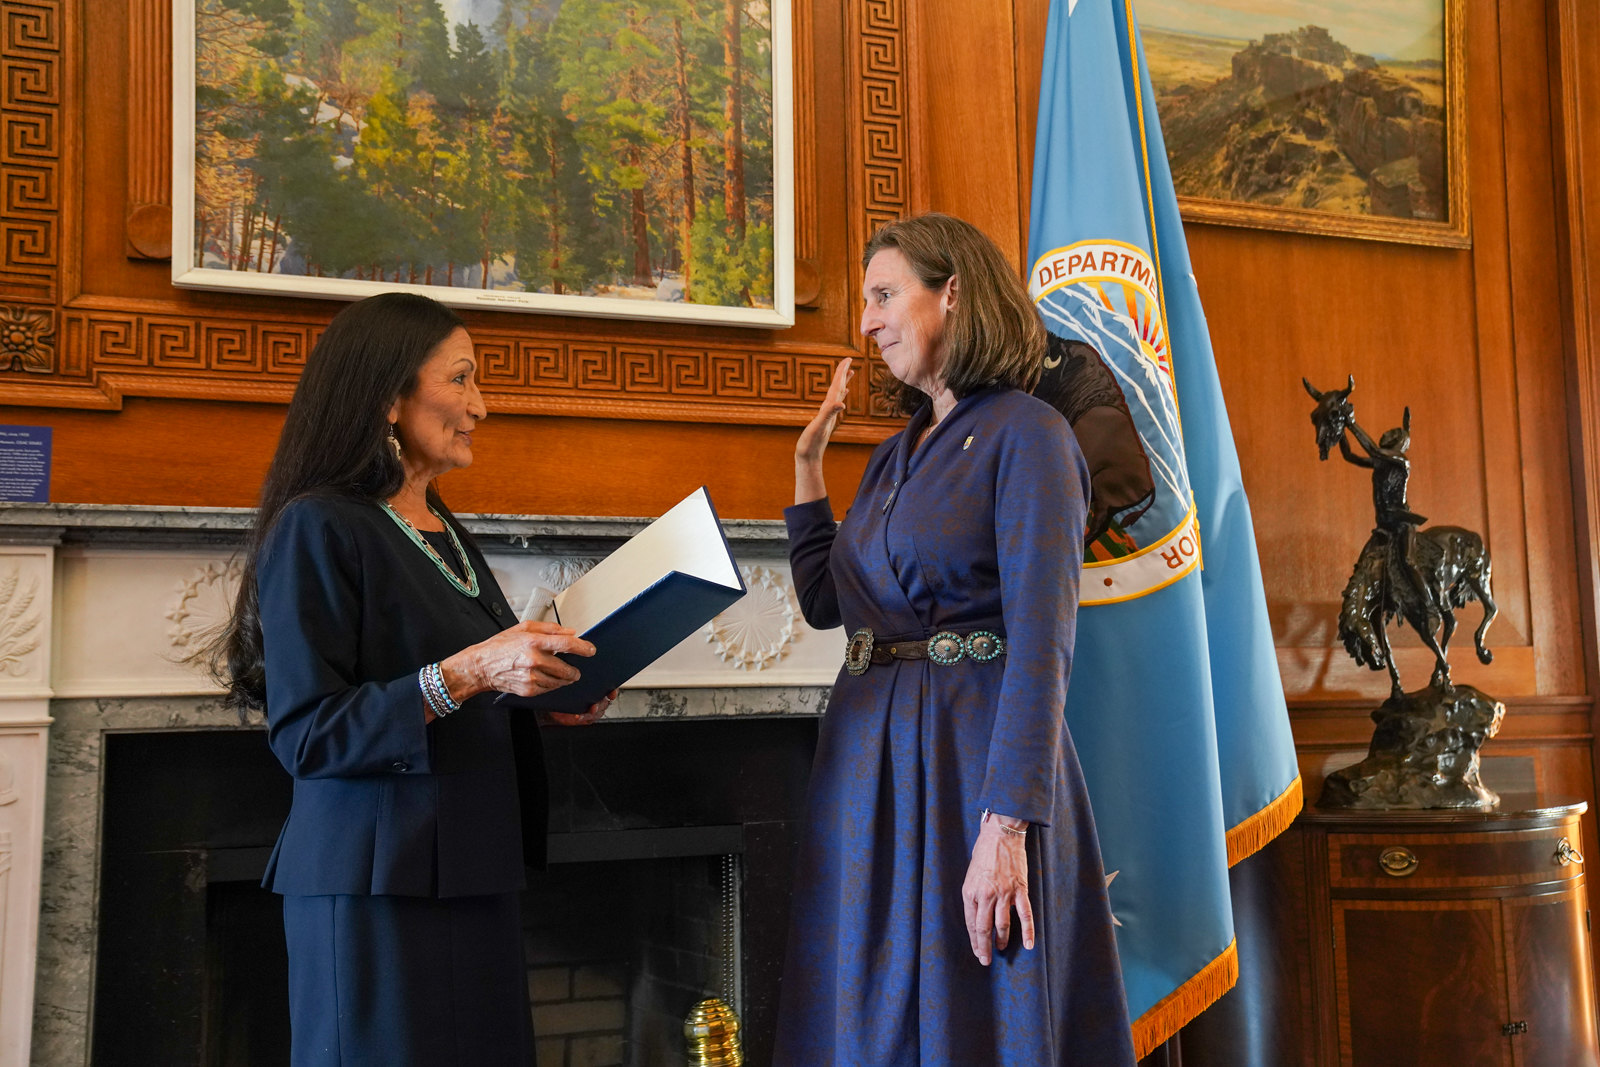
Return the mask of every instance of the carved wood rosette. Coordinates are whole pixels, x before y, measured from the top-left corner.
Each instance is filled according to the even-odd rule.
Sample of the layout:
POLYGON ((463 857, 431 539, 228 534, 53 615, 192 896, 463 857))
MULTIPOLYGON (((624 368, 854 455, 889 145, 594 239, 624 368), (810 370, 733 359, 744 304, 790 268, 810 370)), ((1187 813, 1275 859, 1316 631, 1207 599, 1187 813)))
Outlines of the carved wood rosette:
POLYGON ((0 305, 0 370, 19 370, 32 373, 51 373, 55 368, 55 309, 20 305, 0 305))
MULTIPOLYGON (((319 331, 342 304, 317 301, 296 308, 247 296, 216 297, 169 290, 158 299, 79 290, 105 270, 84 271, 84 241, 62 199, 81 179, 86 204, 120 196, 128 271, 164 271, 171 206, 171 0, 129 0, 116 10, 87 0, 0 0, 0 112, 0 220, 5 224, 0 276, 0 403, 115 410, 130 396, 285 403, 319 331), (112 124, 78 112, 81 84, 91 75, 83 41, 126 40, 126 121, 112 124), (122 140, 126 174, 82 174, 82 143, 113 130, 122 140)), ((561 319, 485 312, 470 315, 483 366, 483 388, 498 409, 522 413, 665 421, 798 425, 810 419, 840 358, 862 352, 852 309, 813 320, 832 322, 826 331, 694 331, 637 323, 569 328, 561 319)), ((905 0, 792 0, 796 86, 796 251, 810 307, 843 290, 853 306, 860 275, 855 252, 875 227, 910 210, 911 165, 905 0), (816 86, 839 84, 851 143, 841 163, 822 163, 816 86), (821 239, 829 191, 843 188, 850 236, 842 244, 821 239)), ((853 389, 839 440, 879 441, 899 424, 864 374, 853 389)))

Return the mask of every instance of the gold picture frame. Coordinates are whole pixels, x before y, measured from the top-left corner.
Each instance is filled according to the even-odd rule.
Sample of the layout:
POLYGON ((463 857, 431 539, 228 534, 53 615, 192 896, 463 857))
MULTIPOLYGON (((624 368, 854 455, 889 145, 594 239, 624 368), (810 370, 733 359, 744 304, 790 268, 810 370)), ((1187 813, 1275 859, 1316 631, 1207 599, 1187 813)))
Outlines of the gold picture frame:
MULTIPOLYGON (((1140 6, 1143 38, 1182 216, 1190 222, 1458 248, 1471 247, 1466 158, 1464 0, 1436 0, 1440 18, 1438 76, 1430 76, 1433 60, 1377 60, 1348 48, 1346 66, 1411 96, 1395 106, 1427 109, 1413 126, 1417 143, 1436 128, 1443 136, 1443 146, 1421 143, 1421 151, 1366 169, 1355 167, 1338 142, 1317 151, 1329 132, 1317 128, 1314 102, 1288 118, 1291 108, 1271 108, 1329 92, 1325 85, 1289 93, 1242 117, 1255 123, 1256 140, 1266 140, 1277 129, 1274 151, 1285 141, 1290 149, 1327 161, 1328 170, 1302 169, 1298 186, 1268 173, 1262 183, 1281 182, 1258 199, 1184 193, 1212 176, 1220 156, 1241 146, 1238 124, 1225 130, 1234 139, 1223 148, 1215 136, 1225 93, 1245 99, 1237 84, 1243 78, 1260 78, 1250 89, 1258 102, 1270 80, 1294 82, 1288 59, 1266 76, 1262 54, 1338 58, 1317 53, 1319 48, 1343 48, 1334 34, 1311 23, 1337 20, 1338 3, 1305 3, 1305 22, 1252 38, 1232 58, 1229 76, 1209 85, 1183 81, 1183 77, 1208 70, 1196 57, 1209 50, 1212 73, 1220 50, 1246 41, 1200 30, 1226 26, 1227 13, 1190 0, 1153 0, 1140 6), (1365 178, 1368 196, 1384 195, 1391 209, 1409 208, 1413 215, 1375 213, 1369 210, 1330 209, 1282 202, 1297 193, 1305 201, 1327 187, 1339 190, 1344 205, 1360 201, 1358 182, 1365 178), (1433 106, 1415 88, 1420 84, 1426 92, 1442 92, 1442 103, 1433 106), (1311 126, 1310 133, 1284 125, 1295 120, 1311 126), (1181 23, 1177 28, 1160 26, 1162 18, 1181 23)), ((1408 121, 1377 114, 1374 122, 1398 124, 1408 121)), ((1235 186, 1242 184, 1237 166, 1231 172, 1235 186)), ((1261 162, 1260 170, 1270 170, 1270 157, 1261 162)))

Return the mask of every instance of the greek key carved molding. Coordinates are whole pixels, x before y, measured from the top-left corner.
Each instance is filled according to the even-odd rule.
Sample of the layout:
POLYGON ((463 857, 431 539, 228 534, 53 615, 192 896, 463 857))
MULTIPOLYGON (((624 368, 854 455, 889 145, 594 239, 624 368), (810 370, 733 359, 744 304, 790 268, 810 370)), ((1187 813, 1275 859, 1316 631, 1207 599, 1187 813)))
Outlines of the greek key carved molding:
POLYGON ((0 253, 0 291, 8 296, 49 301, 56 299, 60 261, 60 178, 62 142, 63 0, 5 0, 0 6, 0 169, 0 230, 4 234, 0 253))
MULTIPOLYGON (((854 65, 857 82, 852 110, 859 136, 857 144, 857 191, 859 207, 858 232, 852 247, 859 249, 880 225, 906 214, 911 209, 911 143, 906 18, 906 0, 858 0, 858 45, 854 65)), ((852 390, 850 413, 885 426, 897 420, 893 404, 888 401, 890 382, 882 361, 868 360, 863 387, 852 390)))
POLYGON ((0 305, 0 372, 18 370, 35 373, 52 373, 55 369, 55 313, 53 309, 18 305, 0 305))
POLYGON ((905 0, 861 0, 858 59, 860 76, 859 123, 863 178, 864 238, 883 223, 905 214, 909 206, 909 143, 905 25, 905 0))
MULTIPOLYGON (((480 384, 503 411, 575 414, 574 405, 602 400, 608 417, 714 419, 724 415, 731 421, 792 423, 825 395, 837 355, 680 346, 671 344, 582 340, 476 327, 474 337, 480 361, 480 384)), ((321 324, 202 319, 178 316, 67 309, 61 316, 60 337, 47 365, 27 365, 27 370, 56 371, 58 379, 92 386, 98 391, 81 405, 120 408, 122 395, 203 396, 284 401, 322 330, 321 324)), ((54 313, 40 309, 0 307, 0 343, 15 357, 11 346, 39 336, 45 323, 54 335, 54 313)), ((25 395, 12 392, 4 398, 25 400, 25 395)))
MULTIPOLYGON (((124 308, 116 294, 64 294, 71 251, 62 235, 62 204, 71 152, 71 58, 85 18, 112 17, 128 38, 128 168, 125 183, 129 254, 159 257, 169 211, 170 108, 154 105, 170 95, 169 0, 128 0, 120 16, 100 16, 94 5, 58 0, 0 0, 0 332, 0 402, 115 410, 130 396, 285 402, 334 305, 305 313, 314 321, 282 321, 282 309, 252 320, 250 306, 189 308, 187 299, 124 308)), ((849 339, 793 344, 783 336, 752 335, 748 351, 732 333, 678 344, 670 337, 629 339, 621 330, 594 340, 553 332, 549 321, 530 316, 526 322, 474 326, 486 392, 502 411, 626 419, 796 425, 804 422, 826 391, 836 360, 860 350, 849 339)), ((870 229, 910 208, 905 0, 849 0, 844 15, 849 120, 860 130, 847 161, 856 249, 870 229)), ((819 255, 817 197, 823 187, 810 94, 802 92, 798 104, 797 247, 802 257, 819 255)), ((808 82, 819 77, 814 0, 796 0, 797 70, 808 82)), ((893 425, 857 387, 841 440, 876 440, 893 425)), ((807 258, 811 276, 823 268, 807 258)))

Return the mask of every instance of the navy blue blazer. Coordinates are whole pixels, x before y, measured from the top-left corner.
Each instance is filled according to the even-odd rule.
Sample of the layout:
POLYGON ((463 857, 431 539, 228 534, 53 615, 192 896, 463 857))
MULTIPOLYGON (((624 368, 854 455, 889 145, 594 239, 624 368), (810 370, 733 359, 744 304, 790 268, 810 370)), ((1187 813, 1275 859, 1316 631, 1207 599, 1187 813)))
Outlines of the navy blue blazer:
POLYGON ((386 894, 446 897, 511 892, 523 886, 525 862, 542 865, 548 789, 534 713, 493 701, 494 693, 479 694, 450 716, 427 725, 417 671, 511 626, 516 620, 480 552, 467 545, 481 588, 477 599, 463 595, 377 504, 330 493, 298 498, 283 509, 258 554, 257 575, 265 664, 269 745, 294 780, 292 808, 267 867, 264 886, 283 895, 386 894))

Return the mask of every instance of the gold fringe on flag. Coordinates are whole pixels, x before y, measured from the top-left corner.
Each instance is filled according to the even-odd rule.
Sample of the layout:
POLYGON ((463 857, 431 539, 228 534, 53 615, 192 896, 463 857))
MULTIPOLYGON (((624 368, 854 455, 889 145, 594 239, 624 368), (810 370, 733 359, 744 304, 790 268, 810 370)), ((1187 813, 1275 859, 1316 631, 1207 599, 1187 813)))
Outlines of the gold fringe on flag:
POLYGON ((1303 809, 1302 779, 1297 775, 1293 782, 1274 800, 1227 832, 1227 865, 1231 868, 1269 843, 1289 826, 1303 809))
POLYGON ((1135 1020, 1131 1028, 1136 1058, 1143 1059, 1196 1017, 1236 984, 1238 977, 1237 942, 1232 940, 1224 952, 1135 1020))

